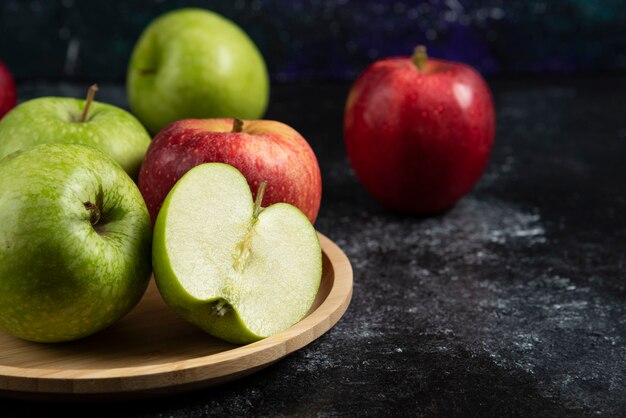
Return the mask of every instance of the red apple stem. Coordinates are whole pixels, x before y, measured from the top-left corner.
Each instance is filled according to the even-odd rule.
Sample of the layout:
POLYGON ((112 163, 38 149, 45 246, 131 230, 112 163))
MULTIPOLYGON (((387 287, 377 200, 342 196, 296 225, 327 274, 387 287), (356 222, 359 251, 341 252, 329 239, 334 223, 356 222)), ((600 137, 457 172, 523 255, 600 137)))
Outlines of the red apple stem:
POLYGON ((428 58, 426 47, 422 45, 418 45, 415 49, 411 59, 419 71, 423 71, 427 62, 428 58))
POLYGON ((254 218, 258 218, 259 215, 262 210, 262 204, 263 198, 267 185, 267 181, 262 181, 258 187, 255 201, 254 206, 254 210, 253 214, 254 218))
POLYGON ((98 90, 98 88, 97 84, 94 84, 89 87, 85 104, 81 119, 81 122, 86 122, 87 120, 89 109, 94 99, 95 95, 98 90))
POLYGON ((231 132, 236 133, 242 132, 244 124, 244 123, 241 119, 235 118, 233 120, 233 126, 231 132))

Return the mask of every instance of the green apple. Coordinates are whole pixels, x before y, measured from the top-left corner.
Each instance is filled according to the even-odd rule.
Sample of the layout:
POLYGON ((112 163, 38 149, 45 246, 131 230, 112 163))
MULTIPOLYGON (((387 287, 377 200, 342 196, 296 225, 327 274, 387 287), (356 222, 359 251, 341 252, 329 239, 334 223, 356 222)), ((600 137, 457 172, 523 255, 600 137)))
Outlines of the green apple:
POLYGON ((142 34, 133 51, 127 75, 127 91, 132 111, 152 133, 156 133, 170 122, 190 118, 235 117, 243 119, 259 119, 264 113, 268 103, 269 79, 264 59, 252 41, 242 29, 222 16, 206 10, 190 8, 169 12, 153 21, 142 34))
POLYGON ((57 143, 87 145, 99 149, 118 162, 132 178, 136 178, 144 156, 151 141, 149 134, 137 119, 123 109, 110 105, 92 101, 97 88, 94 84, 90 89, 87 100, 56 97, 46 97, 34 99, 23 103, 7 114, 0 122, 0 158, 24 148, 47 143, 57 143))
POLYGON ((284 203, 277 203, 261 209, 264 186, 260 186, 255 203, 245 177, 234 167, 220 163, 210 163, 197 166, 185 174, 169 193, 158 215, 154 231, 153 252, 153 266, 157 285, 165 301, 183 318, 215 336, 234 343, 247 343, 264 338, 286 329, 302 319, 311 307, 319 287, 322 271, 321 248, 315 229, 305 215, 294 206, 284 203))
POLYGON ((87 336, 107 327, 125 315, 141 299, 150 278, 151 221, 144 202, 136 185, 117 163, 96 149, 80 145, 44 144, 11 154, 0 161, 0 329, 20 338, 38 342, 56 342, 72 340, 87 336))

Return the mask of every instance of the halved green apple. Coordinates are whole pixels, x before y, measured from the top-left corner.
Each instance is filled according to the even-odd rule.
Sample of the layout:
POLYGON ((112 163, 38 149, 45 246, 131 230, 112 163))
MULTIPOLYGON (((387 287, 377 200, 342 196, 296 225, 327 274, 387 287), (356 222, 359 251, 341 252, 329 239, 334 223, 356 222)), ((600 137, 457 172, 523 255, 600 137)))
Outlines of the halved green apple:
POLYGON ((154 231, 153 250, 153 265, 157 286, 165 301, 184 319, 198 326, 212 335, 233 343, 249 343, 269 336, 288 328, 303 318, 311 307, 319 287, 322 271, 321 248, 315 229, 305 215, 294 206, 280 202, 265 208, 261 207, 264 187, 260 187, 255 203, 245 177, 234 167, 220 163, 210 163, 197 166, 185 174, 168 194, 158 215, 154 231))

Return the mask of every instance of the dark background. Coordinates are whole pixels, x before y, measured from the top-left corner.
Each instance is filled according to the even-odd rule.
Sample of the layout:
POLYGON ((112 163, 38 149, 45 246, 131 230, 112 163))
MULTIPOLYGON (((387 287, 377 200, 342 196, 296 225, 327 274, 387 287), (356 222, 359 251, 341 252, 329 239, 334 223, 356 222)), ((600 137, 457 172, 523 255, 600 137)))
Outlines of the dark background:
POLYGON ((265 56, 274 81, 267 118, 284 121, 298 129, 314 148, 323 174, 323 200, 316 227, 344 249, 354 268, 354 297, 345 315, 329 333, 265 370, 226 386, 180 396, 127 404, 36 404, 0 399, 0 416, 196 417, 209 415, 312 416, 615 416, 626 416, 626 167, 626 76, 626 9, 621 1, 558 0, 550 1, 275 1, 34 1, 0 0, 0 56, 16 74, 21 101, 47 95, 83 97, 90 82, 100 82, 99 100, 127 108, 123 77, 133 44, 149 21, 164 11, 190 5, 208 7, 234 20, 250 34, 265 56), (350 168, 342 142, 343 106, 354 76, 376 58, 409 54, 416 43, 426 43, 432 55, 466 62, 483 71, 493 92, 497 116, 497 132, 491 161, 478 186, 449 212, 424 219, 389 212, 371 199, 350 168))
POLYGON ((433 56, 463 61, 477 67, 482 73, 504 75, 623 72, 626 68, 626 8, 622 0, 531 0, 527 1, 495 0, 432 0, 428 1, 384 0, 244 0, 222 1, 140 0, 136 1, 40 0, 1 0, 0 5, 0 59, 5 61, 19 79, 44 78, 50 80, 123 81, 131 49, 142 30, 153 18, 166 11, 186 6, 197 6, 211 9, 233 20, 250 35, 265 57, 274 80, 349 80, 374 60, 384 57, 410 54, 416 44, 425 43, 433 56))

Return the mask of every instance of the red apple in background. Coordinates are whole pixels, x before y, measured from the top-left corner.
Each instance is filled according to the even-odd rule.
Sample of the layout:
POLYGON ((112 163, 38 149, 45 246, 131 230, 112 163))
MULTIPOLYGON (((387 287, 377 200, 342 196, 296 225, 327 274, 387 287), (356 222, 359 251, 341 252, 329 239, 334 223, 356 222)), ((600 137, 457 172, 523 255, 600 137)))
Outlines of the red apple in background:
POLYGON ((321 177, 318 162, 308 142, 294 129, 280 122, 263 120, 243 121, 236 119, 187 119, 170 124, 155 137, 148 150, 139 174, 139 187, 146 201, 149 212, 154 223, 162 203, 170 190, 187 171, 200 164, 210 162, 222 162, 233 166, 244 174, 255 196, 259 184, 263 181, 268 181, 261 205, 266 206, 279 202, 289 203, 299 208, 313 224, 317 216, 321 200, 321 177))
POLYGON ((13 79, 7 67, 0 60, 0 119, 16 105, 17 101, 17 96, 16 87, 13 79))
POLYGON ((356 174, 374 198, 383 205, 396 210, 417 214, 433 214, 449 208, 470 190, 479 179, 487 164, 494 138, 495 124, 494 106, 489 88, 478 72, 464 64, 427 58, 424 47, 417 47, 413 57, 385 59, 374 63, 355 81, 348 98, 344 121, 344 137, 348 155, 356 174))

